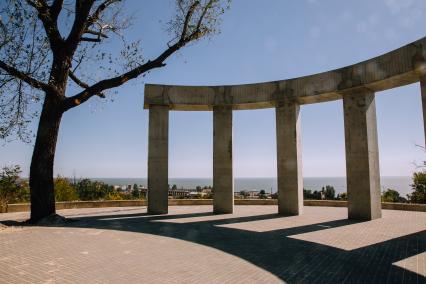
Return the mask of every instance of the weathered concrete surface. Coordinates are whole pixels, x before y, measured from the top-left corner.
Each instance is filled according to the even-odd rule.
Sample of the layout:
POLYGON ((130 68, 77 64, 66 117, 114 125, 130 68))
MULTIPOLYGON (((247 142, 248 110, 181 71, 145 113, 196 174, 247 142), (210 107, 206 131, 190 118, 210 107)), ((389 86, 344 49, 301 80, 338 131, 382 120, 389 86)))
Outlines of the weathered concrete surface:
MULTIPOLYGON (((211 213, 212 206, 171 206, 169 215, 154 216, 146 214, 146 208, 103 208, 62 210, 60 214, 78 220, 59 227, 18 227, 0 228, 0 283, 283 283, 424 283, 426 274, 426 213, 384 210, 382 219, 366 222, 348 221, 346 208, 306 207, 304 215, 285 217, 276 214, 276 206, 235 206, 235 214, 215 215, 211 213)), ((0 214, 0 220, 28 219, 29 213, 0 214)))
POLYGON ((423 146, 426 146, 426 75, 423 75, 420 79, 421 96, 422 100, 423 119, 424 125, 424 129, 425 145, 423 146))
POLYGON ((375 93, 369 90, 356 90, 358 91, 343 95, 345 137, 346 155, 346 167, 349 219, 370 220, 381 217, 381 199, 380 184, 379 161, 377 134, 377 129, 375 103, 375 93))
POLYGON ((149 112, 149 132, 148 155, 148 211, 153 214, 166 214, 168 211, 168 136, 169 114, 169 106, 153 106, 149 112))
POLYGON ((288 215, 297 215, 303 213, 303 187, 302 168, 299 113, 300 109, 299 105, 293 101, 287 101, 276 107, 276 124, 277 146, 277 174, 278 196, 278 213, 288 215))
MULTIPOLYGON (((375 119, 374 92, 394 88, 421 81, 426 137, 426 78, 426 37, 385 54, 359 63, 323 73, 285 80, 253 84, 218 86, 180 86, 145 84, 144 108, 150 109, 167 107, 171 110, 214 110, 214 130, 216 134, 214 144, 214 174, 216 197, 214 203, 215 213, 232 213, 231 189, 232 185, 232 110, 277 107, 278 184, 279 192, 279 212, 285 214, 300 214, 303 206, 298 115, 300 104, 324 102, 343 98, 345 107, 345 125, 349 207, 349 218, 370 220, 380 217, 380 193, 376 123, 375 119), (221 114, 225 109, 228 115, 221 114), (223 124, 231 126, 218 127, 223 124), (292 102, 291 108, 288 103, 292 102)), ((165 201, 162 192, 160 212, 164 211, 165 201)))
POLYGON ((341 93, 361 87, 365 87, 375 92, 402 86, 417 82, 421 73, 425 71, 426 37, 380 56, 346 67, 322 73, 292 79, 254 84, 219 86, 180 86, 145 84, 144 108, 149 108, 153 105, 169 105, 172 110, 212 110, 214 105, 228 105, 235 109, 252 109, 273 107, 285 98, 294 98, 300 104, 314 103, 341 99, 341 93))
POLYGON ((214 108, 213 113, 213 190, 213 198, 214 212, 220 214, 232 213, 234 204, 234 191, 233 168, 232 156, 233 148, 232 133, 233 135, 232 108, 219 106, 214 108))

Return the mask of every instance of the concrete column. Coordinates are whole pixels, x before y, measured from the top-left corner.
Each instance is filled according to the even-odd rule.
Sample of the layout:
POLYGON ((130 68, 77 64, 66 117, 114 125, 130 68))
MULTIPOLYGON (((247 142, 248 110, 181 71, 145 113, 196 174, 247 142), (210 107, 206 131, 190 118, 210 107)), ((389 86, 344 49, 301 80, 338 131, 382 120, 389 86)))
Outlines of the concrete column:
POLYGON ((424 129, 425 145, 423 146, 426 146, 426 75, 423 75, 420 79, 421 92, 422 102, 423 115, 424 129))
POLYGON ((150 106, 149 113, 149 134, 148 157, 148 213, 153 214, 168 214, 168 135, 169 113, 169 106, 150 106))
POLYGON ((381 199, 380 184, 379 161, 376 118, 375 101, 375 95, 372 91, 363 89, 343 96, 345 136, 346 156, 347 190, 348 196, 348 215, 349 219, 368 220, 376 219, 381 217, 381 199))
POLYGON ((301 156, 300 123, 299 114, 300 106, 295 102, 282 102, 276 108, 276 124, 277 146, 277 171, 278 193, 278 210, 279 214, 290 215, 300 215, 303 211, 303 188, 302 167, 301 156))
POLYGON ((233 146, 232 145, 232 107, 217 106, 213 108, 213 205, 214 213, 220 214, 233 213, 234 201, 234 185, 233 176, 232 153, 233 146))

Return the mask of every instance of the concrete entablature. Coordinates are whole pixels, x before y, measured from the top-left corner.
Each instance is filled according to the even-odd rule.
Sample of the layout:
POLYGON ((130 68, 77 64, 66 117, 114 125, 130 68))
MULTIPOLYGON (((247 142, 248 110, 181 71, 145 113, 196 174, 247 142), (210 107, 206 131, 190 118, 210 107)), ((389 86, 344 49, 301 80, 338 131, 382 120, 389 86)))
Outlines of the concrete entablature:
POLYGON ((303 188, 300 127, 300 105, 342 99, 344 112, 348 206, 348 217, 355 219, 368 220, 381 218, 379 156, 375 102, 375 92, 402 86, 420 81, 423 110, 423 120, 426 128, 426 37, 380 56, 353 65, 322 73, 287 80, 241 85, 213 86, 181 86, 146 84, 144 107, 149 110, 148 193, 148 212, 156 214, 168 213, 167 195, 168 185, 168 110, 204 111, 213 111, 213 165, 214 213, 233 213, 233 197, 232 128, 232 116, 233 110, 268 108, 276 108, 278 212, 287 215, 300 215, 303 211, 303 188))
POLYGON ((275 107, 278 102, 289 99, 295 99, 298 104, 306 104, 341 99, 343 94, 358 88, 366 88, 375 92, 402 86, 419 81, 419 76, 426 72, 426 37, 390 52, 374 58, 352 65, 322 73, 284 80, 260 83, 239 85, 209 86, 186 86, 168 85, 146 84, 145 89, 144 107, 149 108, 153 105, 168 105, 171 110, 181 110, 198 111, 213 110, 213 106, 222 105, 231 105, 234 110, 254 109, 275 107))

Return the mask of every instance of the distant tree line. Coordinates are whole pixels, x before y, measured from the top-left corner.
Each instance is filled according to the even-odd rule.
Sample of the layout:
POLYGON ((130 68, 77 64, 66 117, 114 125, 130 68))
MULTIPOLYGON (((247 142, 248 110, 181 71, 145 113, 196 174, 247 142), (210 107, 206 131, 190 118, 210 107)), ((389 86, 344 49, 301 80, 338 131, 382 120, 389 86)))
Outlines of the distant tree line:
MULTIPOLYGON (((114 188, 114 186, 98 181, 93 181, 89 179, 82 179, 72 183, 70 179, 59 176, 54 179, 54 185, 55 201, 75 201, 79 200, 83 201, 106 200, 123 200, 138 199, 142 198, 140 191, 137 185, 135 184, 130 192, 123 192, 114 188)), ((29 202, 30 200, 30 194, 28 181, 20 177, 21 173, 21 170, 19 166, 11 166, 9 167, 4 167, 0 172, 0 213, 7 204, 29 202)))
POLYGON ((72 184, 68 178, 60 177, 58 176, 54 181, 55 201, 71 201, 78 200, 85 201, 108 200, 125 200, 140 199, 144 196, 142 196, 137 184, 133 184, 132 190, 124 192, 112 186, 100 181, 93 181, 89 179, 82 179, 72 184))
POLYGON ((334 187, 330 185, 327 185, 324 187, 319 191, 316 190, 314 191, 306 189, 303 190, 304 199, 311 200, 347 200, 347 196, 346 192, 342 193, 341 193, 336 196, 336 193, 334 187))
MULTIPOLYGON (((55 201, 73 201, 80 200, 84 201, 101 200, 125 200, 140 199, 145 198, 141 194, 137 184, 134 184, 131 191, 124 192, 114 188, 114 186, 98 181, 93 181, 89 179, 83 179, 73 182, 69 179, 64 177, 58 176, 54 181, 55 201)), ((21 173, 20 166, 15 166, 3 167, 0 172, 0 213, 7 204, 16 203, 29 202, 30 198, 30 194, 28 182, 20 177, 21 173)), ((400 196, 399 192, 393 189, 387 189, 382 192, 382 202, 392 202, 426 204, 426 171, 422 171, 413 173, 411 188, 412 192, 405 197, 400 196)), ((318 191, 305 189, 303 191, 304 199, 325 200, 347 200, 347 196, 346 192, 337 194, 333 186, 327 185, 318 191)), ((211 189, 211 187, 205 187, 197 186, 196 191, 200 193, 199 196, 191 198, 212 198, 212 194, 200 194, 205 189, 211 189)), ((259 198, 268 198, 264 189, 259 192, 259 198)), ((273 193, 270 198, 277 198, 277 193, 273 193)), ((241 190, 240 194, 245 195, 249 193, 241 190)), ((173 185, 171 189, 177 189, 177 185, 173 185)))

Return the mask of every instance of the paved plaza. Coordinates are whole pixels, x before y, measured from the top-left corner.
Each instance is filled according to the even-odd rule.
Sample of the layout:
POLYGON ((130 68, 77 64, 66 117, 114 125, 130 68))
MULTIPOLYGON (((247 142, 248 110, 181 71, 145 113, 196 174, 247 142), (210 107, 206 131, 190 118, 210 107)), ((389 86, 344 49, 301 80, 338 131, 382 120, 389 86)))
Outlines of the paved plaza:
POLYGON ((0 283, 283 283, 358 283, 362 282, 377 283, 424 283, 426 274, 426 212, 416 212, 383 210, 383 218, 365 222, 347 221, 347 208, 305 207, 302 216, 284 217, 276 214, 277 206, 236 206, 234 214, 212 215, 212 206, 170 206, 168 215, 146 215, 146 207, 108 208, 63 210, 58 213, 74 220, 64 225, 50 226, 20 226, 15 222, 29 217, 27 213, 14 213, 0 214, 0 222, 9 226, 0 225, 0 283))

